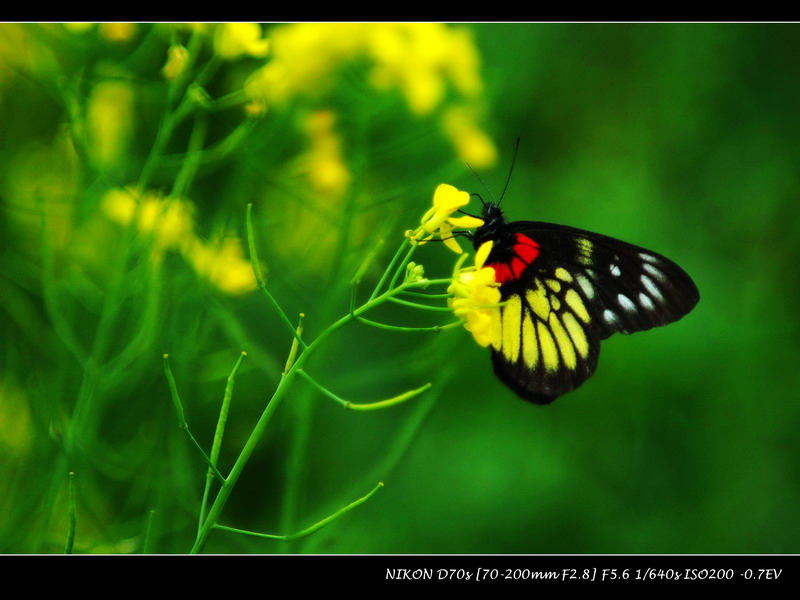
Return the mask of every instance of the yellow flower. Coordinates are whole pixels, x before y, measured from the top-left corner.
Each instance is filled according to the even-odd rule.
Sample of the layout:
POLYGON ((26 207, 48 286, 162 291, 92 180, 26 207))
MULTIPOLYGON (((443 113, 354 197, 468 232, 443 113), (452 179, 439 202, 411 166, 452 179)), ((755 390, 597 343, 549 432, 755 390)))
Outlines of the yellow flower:
POLYGON ((306 120, 305 125, 306 131, 310 138, 311 148, 305 158, 308 168, 308 177, 314 189, 323 194, 335 197, 340 196, 347 188, 350 182, 350 173, 342 156, 341 142, 334 129, 335 121, 334 112, 327 110, 313 112, 306 120))
POLYGON ((234 60, 243 56, 249 56, 255 58, 264 58, 269 53, 269 40, 262 37, 262 30, 260 25, 256 23, 222 23, 215 29, 214 43, 215 51, 222 58, 228 60, 234 60))
POLYGON ((371 84, 381 90, 398 90, 404 98, 409 109, 417 116, 429 115, 447 99, 450 88, 463 98, 473 99, 480 93, 482 86, 479 73, 479 55, 468 31, 439 23, 297 23, 275 28, 271 34, 272 48, 270 61, 250 77, 244 89, 251 98, 273 105, 285 102, 303 94, 318 95, 326 90, 345 61, 366 60, 371 84))
POLYGON ((167 250, 179 250, 198 274, 207 279, 224 293, 235 295, 246 293, 258 287, 250 262, 245 258, 241 242, 237 236, 227 236, 207 245, 194 233, 193 206, 190 201, 172 198, 162 198, 152 192, 142 194, 132 188, 110 190, 102 200, 102 209, 108 218, 122 225, 129 225, 137 214, 136 226, 140 232, 152 238, 152 257, 157 264, 167 250))
POLYGON ((103 210, 110 219, 122 225, 128 225, 133 219, 139 203, 139 209, 137 227, 143 233, 152 235, 157 248, 172 248, 180 246, 193 236, 193 211, 190 203, 179 199, 161 198, 151 191, 143 195, 131 188, 125 189, 112 189, 104 197, 102 203, 103 210))
POLYGON ((177 44, 169 47, 167 61, 161 71, 163 77, 168 80, 173 80, 183 73, 188 63, 189 52, 183 45, 177 44))
POLYGON ((464 323, 465 328, 470 331, 478 344, 484 347, 488 347, 499 334, 500 328, 500 314, 499 305, 501 297, 498 284, 495 280, 495 272, 493 268, 483 266, 492 246, 491 240, 482 245, 476 254, 474 267, 460 268, 463 258, 457 263, 452 282, 447 291, 454 296, 447 301, 449 306, 464 323))
POLYGON ((96 26, 96 23, 92 22, 70 22, 63 24, 65 28, 69 31, 74 34, 82 34, 88 31, 96 26))
POLYGON ((414 243, 424 244, 438 234, 447 247, 460 255, 462 250, 452 233, 455 228, 472 228, 479 227, 484 224, 481 219, 467 215, 453 218, 452 214, 468 203, 470 198, 469 193, 459 190, 450 184, 440 184, 435 191, 433 201, 433 207, 428 210, 422 218, 420 227, 409 235, 414 243), (421 239, 422 236, 428 236, 421 239))
POLYGON ((90 94, 86 119, 90 143, 90 152, 95 162, 103 168, 110 168, 123 158, 134 136, 135 88, 127 81, 121 79, 102 81, 94 86, 90 94))
POLYGON ((198 273, 207 279, 219 289, 224 292, 231 295, 240 295, 256 289, 257 284, 251 264, 244 256, 241 242, 238 237, 229 236, 224 238, 217 243, 207 245, 196 239, 185 249, 186 257, 198 273))
POLYGON ((129 41, 135 36, 138 24, 130 22, 124 22, 122 23, 100 23, 99 27, 101 35, 111 42, 125 42, 129 41))
POLYGON ((463 107, 454 107, 446 110, 442 118, 443 128, 455 147, 459 157, 472 167, 479 169, 491 166, 496 161, 496 150, 492 140, 477 125, 473 112, 463 107))

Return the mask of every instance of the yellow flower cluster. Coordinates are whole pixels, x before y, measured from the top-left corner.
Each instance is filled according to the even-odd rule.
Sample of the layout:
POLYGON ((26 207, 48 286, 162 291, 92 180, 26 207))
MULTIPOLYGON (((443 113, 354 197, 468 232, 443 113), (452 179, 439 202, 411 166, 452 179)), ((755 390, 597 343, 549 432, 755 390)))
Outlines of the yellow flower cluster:
MULTIPOLYGON (((448 90, 452 89, 460 100, 472 103, 482 91, 478 54, 468 31, 437 23, 298 23, 275 28, 270 35, 270 60, 251 75, 245 85, 245 91, 252 101, 249 107, 251 113, 263 112, 266 107, 280 105, 301 95, 313 98, 325 93, 333 82, 334 76, 345 61, 365 59, 370 66, 370 82, 379 90, 399 90, 411 111, 418 116, 430 115, 445 103, 448 90)), ((445 133, 450 136, 461 157, 476 167, 487 167, 494 161, 495 153, 490 141, 477 127, 475 113, 466 109, 446 113, 442 125, 445 133)))
POLYGON ((260 25, 256 23, 224 23, 218 25, 214 32, 214 48, 216 53, 225 60, 234 60, 244 56, 255 58, 264 58, 269 52, 270 47, 268 39, 264 38, 260 25))
POLYGON ((102 210, 108 218, 122 225, 128 225, 136 216, 138 230, 152 237, 152 243, 156 256, 160 258, 165 250, 180 247, 193 233, 193 211, 190 203, 178 199, 162 198, 151 192, 143 195, 130 188, 124 189, 113 189, 106 193, 101 204, 102 210))
POLYGON ((483 266, 492 248, 492 241, 482 245, 476 254, 474 267, 460 268, 463 259, 457 263, 452 282, 447 291, 454 296, 448 300, 448 305, 458 317, 462 319, 465 328, 470 331, 478 344, 486 348, 498 334, 500 325, 500 315, 499 306, 501 297, 498 285, 495 280, 495 272, 493 268, 483 266))
POLYGON ((188 241, 187 246, 184 251, 188 260, 199 274, 207 279, 220 290, 231 295, 240 295, 253 290, 258 286, 250 262, 245 259, 241 241, 238 237, 229 236, 216 240, 208 245, 195 237, 188 241))
POLYGON ((239 295, 255 289, 257 285, 250 263, 245 259, 241 243, 237 237, 229 236, 211 243, 204 243, 194 232, 193 207, 189 201, 171 198, 162 198, 151 192, 143 194, 129 188, 110 190, 102 199, 102 210, 109 219, 127 227, 136 218, 136 226, 140 232, 150 237, 153 251, 152 258, 158 262, 167 250, 176 250, 182 253, 195 270, 222 291, 232 295, 239 295))

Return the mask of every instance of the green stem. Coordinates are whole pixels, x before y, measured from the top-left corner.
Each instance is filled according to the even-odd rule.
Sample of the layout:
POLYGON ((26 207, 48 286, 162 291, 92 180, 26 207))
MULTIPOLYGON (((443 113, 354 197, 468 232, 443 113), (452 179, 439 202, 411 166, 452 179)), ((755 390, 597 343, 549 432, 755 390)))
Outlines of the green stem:
POLYGON ((180 399, 174 377, 169 366, 169 354, 164 354, 164 369, 168 382, 173 402, 177 415, 180 429, 184 431, 214 474, 221 483, 225 482, 224 476, 220 473, 214 464, 194 437, 190 430, 183 411, 182 403, 180 399))
POLYGON ((437 333, 443 330, 453 328, 462 325, 461 321, 452 322, 445 325, 440 325, 428 327, 413 327, 399 326, 376 322, 359 316, 357 320, 361 323, 374 327, 390 331, 405 332, 430 332, 437 333))
POLYGON ((140 174, 137 184, 137 188, 142 192, 147 189, 155 169, 161 160, 165 150, 176 128, 196 107, 194 100, 187 95, 173 112, 164 116, 159 126, 154 143, 140 174))
POLYGON ((436 294, 432 294, 421 292, 405 291, 402 296, 416 297, 430 299, 445 299, 452 298, 453 294, 448 293, 436 294))
POLYGON ((399 298, 390 298, 389 301, 406 306, 420 309, 433 311, 438 312, 453 312, 450 308, 446 307, 436 306, 431 306, 409 301, 403 300, 399 298))
POLYGON ((64 552, 66 554, 72 554, 73 550, 77 522, 76 511, 76 507, 74 479, 75 473, 70 471, 68 482, 68 506, 69 524, 67 540, 64 552))
POLYGON ((228 377, 216 428, 210 456, 210 466, 207 472, 205 487, 200 512, 198 523, 198 532, 202 526, 206 509, 212 481, 215 476, 215 472, 223 438, 233 392, 235 377, 247 352, 242 352, 228 377))
POLYGON ((305 313, 300 313, 298 324, 296 330, 296 336, 293 340, 286 363, 282 372, 282 377, 286 374, 295 362, 298 350, 299 341, 301 338, 303 330, 303 321, 305 317, 305 313))
POLYGON ((151 554, 152 552, 154 523, 156 511, 152 509, 148 512, 146 527, 142 549, 142 554, 151 554))
POLYGON ((411 245, 403 260, 397 268, 389 286, 389 289, 394 289, 401 274, 405 272, 406 267, 418 246, 417 244, 411 244, 411 245))
POLYGON ((207 543, 209 535, 216 524, 223 509, 237 481, 264 434, 271 418, 284 398, 295 377, 318 348, 334 333, 356 318, 410 287, 419 287, 419 282, 403 284, 396 289, 390 290, 363 305, 351 313, 342 317, 331 325, 316 338, 297 359, 294 364, 280 381, 272 397, 268 403, 219 491, 200 532, 191 550, 193 554, 201 552, 207 543))
POLYGON ((375 287, 370 297, 370 300, 375 299, 386 282, 390 275, 395 264, 410 241, 406 238, 402 244, 401 244, 387 267, 378 283, 375 287))
POLYGON ((255 237, 252 216, 252 203, 248 203, 246 215, 246 224, 249 250, 251 263, 256 279, 258 287, 260 288, 281 319, 304 350, 308 345, 303 341, 301 336, 278 303, 267 289, 264 276, 263 276, 255 242, 255 237))
POLYGON ((176 197, 183 196, 190 187, 202 159, 203 155, 202 149, 208 128, 208 119, 206 114, 196 116, 190 136, 187 154, 176 177, 171 191, 169 196, 176 197))
POLYGON ((293 534, 283 535, 266 534, 219 525, 214 526, 215 529, 246 535, 286 542, 292 541, 312 534, 329 524, 368 500, 384 486, 383 482, 379 482, 377 486, 369 493, 346 506, 324 519, 309 527, 293 534))
POLYGON ((335 401, 348 410, 367 411, 383 409, 403 402, 430 389, 432 384, 428 383, 419 388, 405 392, 397 396, 385 400, 368 403, 355 403, 345 400, 320 384, 314 378, 304 371, 298 373, 322 393, 335 401))

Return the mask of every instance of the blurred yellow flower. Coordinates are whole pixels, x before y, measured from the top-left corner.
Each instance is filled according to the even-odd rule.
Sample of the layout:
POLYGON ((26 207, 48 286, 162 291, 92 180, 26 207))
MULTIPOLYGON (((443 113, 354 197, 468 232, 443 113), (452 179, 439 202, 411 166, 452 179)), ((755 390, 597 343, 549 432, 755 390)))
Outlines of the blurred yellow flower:
POLYGON ((161 71, 163 77, 168 80, 173 80, 183 73, 188 63, 189 57, 188 51, 183 45, 177 44, 169 46, 167 60, 161 71))
POLYGON ((326 195, 338 196, 345 191, 350 182, 350 173, 342 157, 341 140, 334 131, 335 115, 331 110, 314 111, 305 121, 305 128, 310 138, 311 148, 305 159, 308 169, 308 176, 313 187, 319 192, 326 195))
POLYGON ((137 227, 140 232, 151 236, 155 255, 159 257, 167 249, 181 248, 194 241, 193 207, 188 201, 170 198, 161 198, 152 191, 143 195, 132 188, 110 190, 103 198, 101 206, 107 217, 120 224, 126 226, 130 224, 138 211, 137 227))
POLYGON ((454 296, 448 300, 448 304, 453 311, 464 323, 464 327, 471 333, 478 344, 485 347, 497 340, 500 333, 500 313, 499 309, 501 297, 499 286, 495 280, 495 272, 493 268, 483 266, 492 246, 491 240, 482 245, 476 254, 474 267, 461 268, 464 259, 459 260, 454 271, 453 280, 447 291, 454 296))
POLYGON ((82 34, 87 32, 95 27, 97 23, 91 22, 71 22, 67 23, 64 23, 64 27, 69 31, 74 34, 82 34))
POLYGON ((398 87, 404 95, 411 111, 420 115, 428 114, 442 102, 449 82, 453 84, 461 94, 472 95, 480 91, 477 56, 465 32, 439 23, 389 23, 370 25, 369 54, 376 64, 372 74, 372 82, 381 88, 398 87))
MULTIPOLYGON (((447 101, 452 89, 458 101, 466 105, 475 102, 483 87, 479 72, 479 55, 468 30, 439 23, 300 23, 277 27, 271 33, 271 59, 247 79, 245 91, 252 101, 246 108, 250 115, 262 114, 267 106, 283 104, 302 95, 314 98, 325 93, 344 62, 367 59, 369 80, 376 89, 383 91, 399 90, 412 114, 419 116, 430 115, 447 101)), ((475 114, 463 109, 444 114, 443 128, 453 143, 461 159, 476 167, 488 167, 495 161, 496 152, 491 140, 480 130, 475 114)))
POLYGON ((110 190, 103 198, 101 207, 105 215, 115 222, 127 227, 136 217, 136 224, 139 231, 150 237, 153 250, 152 256, 155 261, 160 260, 166 250, 178 250, 199 274, 225 293, 236 295, 256 289, 256 280, 249 261, 245 259, 241 242, 236 236, 228 236, 207 245, 194 232, 193 204, 186 200, 159 196, 153 192, 148 192, 143 195, 132 188, 110 190))
POLYGON ((130 83, 120 80, 106 80, 95 85, 90 94, 86 122, 88 130, 89 147, 93 160, 102 168, 109 168, 123 158, 132 139, 134 130, 134 104, 135 98, 134 89, 130 83))
POLYGON ((255 58, 264 58, 269 52, 269 40, 262 36, 262 27, 256 23, 224 23, 217 26, 214 37, 214 47, 217 54, 225 60, 234 60, 243 56, 249 56, 255 58))
POLYGON ((446 133, 453 143, 460 158, 474 168, 485 168, 491 166, 496 161, 496 149, 490 138, 477 126, 476 121, 471 112, 462 107, 457 107, 446 110, 442 118, 443 126, 446 133))
POLYGON ((135 36, 137 29, 137 23, 125 22, 123 23, 100 23, 99 26, 100 34, 108 40, 114 42, 126 42, 130 40, 135 36))
POLYGON ((34 437, 34 431, 32 427, 29 400, 24 388, 18 385, 8 372, 5 376, 0 376, 0 451, 4 457, 17 459, 27 454, 31 447, 34 437))
POLYGON ((219 240, 215 243, 207 245, 195 239, 185 250, 186 258, 200 275, 206 278, 220 290, 231 295, 240 295, 256 289, 257 284, 251 263, 245 258, 241 242, 237 237, 230 236, 219 240))
POLYGON ((447 247, 459 254, 463 252, 452 233, 455 228, 474 228, 483 225, 483 220, 467 215, 453 218, 452 214, 469 203, 470 196, 466 191, 461 191, 449 184, 440 184, 435 191, 433 199, 433 205, 422 218, 420 228, 408 234, 412 242, 424 244, 438 234, 447 247))

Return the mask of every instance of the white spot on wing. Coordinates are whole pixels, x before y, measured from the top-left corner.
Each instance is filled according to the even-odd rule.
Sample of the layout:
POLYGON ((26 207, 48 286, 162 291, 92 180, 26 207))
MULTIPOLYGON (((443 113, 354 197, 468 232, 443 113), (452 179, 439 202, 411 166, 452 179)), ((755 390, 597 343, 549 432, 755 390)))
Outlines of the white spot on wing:
POLYGON ((666 279, 665 275, 661 271, 650 264, 646 263, 643 266, 644 270, 660 281, 665 281, 666 279))
POLYGON ((640 258, 646 262, 654 264, 658 264, 658 259, 655 257, 649 254, 645 253, 639 253, 640 258))
POLYGON ((650 278, 646 275, 641 275, 640 279, 646 290, 653 297, 658 300, 663 301, 663 296, 660 290, 650 278))
POLYGON ((619 268, 616 264, 611 264, 609 269, 611 274, 615 277, 619 277, 621 273, 620 269, 619 268))
POLYGON ((649 310, 653 310, 655 307, 651 299, 644 293, 639 293, 639 302, 645 309, 649 310))
POLYGON ((603 313, 603 318, 608 324, 612 325, 617 322, 618 318, 616 314, 612 311, 607 309, 603 313))
POLYGON ((623 294, 618 294, 617 297, 618 302, 623 309, 629 311, 636 311, 636 305, 628 297, 623 294))

